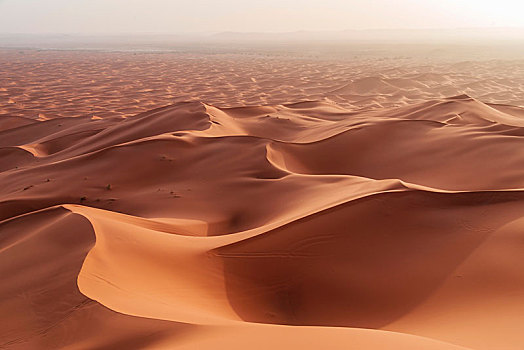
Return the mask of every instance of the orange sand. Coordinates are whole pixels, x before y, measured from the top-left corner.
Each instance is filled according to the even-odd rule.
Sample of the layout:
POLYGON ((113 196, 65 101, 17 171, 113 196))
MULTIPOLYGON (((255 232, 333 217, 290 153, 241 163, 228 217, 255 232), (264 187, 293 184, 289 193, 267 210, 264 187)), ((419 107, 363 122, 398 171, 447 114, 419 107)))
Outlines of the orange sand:
POLYGON ((498 61, 406 67, 379 67, 373 62, 352 63, 227 56, 142 55, 98 53, 90 60, 78 53, 35 52, 18 57, 16 51, 2 53, 1 79, 0 156, 0 349, 363 349, 380 350, 523 349, 524 299, 524 139, 523 78, 507 71, 522 69, 522 62, 498 61))

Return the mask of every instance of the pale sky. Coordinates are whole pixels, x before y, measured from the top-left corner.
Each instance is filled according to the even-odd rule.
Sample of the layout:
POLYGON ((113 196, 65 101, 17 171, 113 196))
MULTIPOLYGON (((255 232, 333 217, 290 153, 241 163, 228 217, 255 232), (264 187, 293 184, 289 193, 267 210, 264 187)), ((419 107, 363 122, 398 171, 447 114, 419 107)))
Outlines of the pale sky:
POLYGON ((86 34, 109 33, 182 33, 231 31, 242 32, 263 32, 312 31, 358 29, 497 27, 524 27, 524 0, 498 0, 494 1, 472 0, 214 0, 9 0, 0 0, 0 33, 75 33, 86 34))

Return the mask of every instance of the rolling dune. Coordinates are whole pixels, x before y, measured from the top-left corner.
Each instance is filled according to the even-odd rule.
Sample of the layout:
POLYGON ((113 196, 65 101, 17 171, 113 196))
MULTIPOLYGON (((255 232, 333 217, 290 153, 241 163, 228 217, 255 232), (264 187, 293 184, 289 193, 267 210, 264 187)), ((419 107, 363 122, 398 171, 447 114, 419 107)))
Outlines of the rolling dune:
MULTIPOLYGON (((524 109, 520 107, 524 92, 518 76, 512 82, 483 75, 497 74, 497 62, 476 62, 466 67, 450 63, 430 69, 394 67, 394 73, 370 71, 366 65, 350 81, 336 75, 345 68, 342 63, 323 72, 328 63, 305 61, 300 72, 318 72, 300 85, 291 71, 285 71, 292 92, 286 91, 286 80, 278 80, 279 69, 291 69, 291 62, 259 58, 267 71, 255 76, 256 65, 245 66, 234 60, 219 58, 224 66, 205 65, 218 58, 206 57, 196 60, 179 56, 179 70, 200 66, 200 79, 182 81, 177 89, 196 91, 191 97, 174 90, 171 96, 157 89, 161 79, 142 92, 94 80, 112 67, 111 54, 97 56, 106 63, 93 75, 77 75, 74 81, 84 80, 84 95, 62 96, 68 103, 53 99, 72 82, 57 83, 33 100, 30 85, 12 80, 0 93, 17 102, 1 105, 0 128, 0 349, 251 349, 284 348, 317 349, 480 350, 524 348, 524 283, 522 249, 524 230, 524 109), (226 66, 241 77, 236 81, 218 72, 226 66), (94 97, 112 87, 121 97, 94 97), (130 97, 151 99, 130 104, 130 97), (88 104, 105 111, 92 113, 88 104), (477 85, 470 80, 475 72, 477 85)), ((77 53, 44 52, 9 60, 13 71, 42 54, 55 69, 77 53)), ((137 74, 124 56, 122 81, 137 74)), ((174 63, 166 59, 162 65, 153 65, 148 80, 160 66, 165 72, 174 63)), ((136 59, 137 72, 149 56, 144 54, 136 59)), ((44 76, 39 66, 33 66, 33 75, 44 76)), ((58 77, 59 70, 51 70, 50 80, 58 77)))

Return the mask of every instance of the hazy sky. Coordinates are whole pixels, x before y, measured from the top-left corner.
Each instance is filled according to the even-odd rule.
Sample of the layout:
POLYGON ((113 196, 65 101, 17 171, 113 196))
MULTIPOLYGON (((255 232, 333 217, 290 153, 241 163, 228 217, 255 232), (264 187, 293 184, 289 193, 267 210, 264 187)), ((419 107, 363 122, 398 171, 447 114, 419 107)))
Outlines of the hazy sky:
POLYGON ((272 32, 306 30, 313 31, 323 30, 407 28, 504 27, 524 27, 524 0, 498 0, 494 1, 472 0, 214 0, 39 0, 0 0, 0 33, 171 33, 237 31, 244 32, 272 32))

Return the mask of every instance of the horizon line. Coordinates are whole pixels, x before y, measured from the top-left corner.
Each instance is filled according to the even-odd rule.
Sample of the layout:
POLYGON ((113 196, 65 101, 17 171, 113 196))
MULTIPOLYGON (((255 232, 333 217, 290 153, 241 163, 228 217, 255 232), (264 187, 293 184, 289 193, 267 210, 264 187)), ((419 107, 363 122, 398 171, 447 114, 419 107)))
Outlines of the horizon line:
POLYGON ((238 31, 232 30, 193 32, 149 32, 145 31, 137 32, 0 32, 0 35, 23 35, 46 36, 58 35, 71 36, 85 36, 124 35, 170 35, 174 36, 195 35, 239 34, 261 34, 265 35, 278 34, 287 34, 310 33, 323 34, 334 33, 357 32, 403 31, 415 32, 422 31, 442 31, 465 30, 515 30, 524 32, 524 26, 487 26, 477 27, 467 26, 459 27, 425 27, 417 28, 401 27, 389 28, 385 27, 367 28, 343 29, 310 30, 302 29, 285 31, 238 31))

